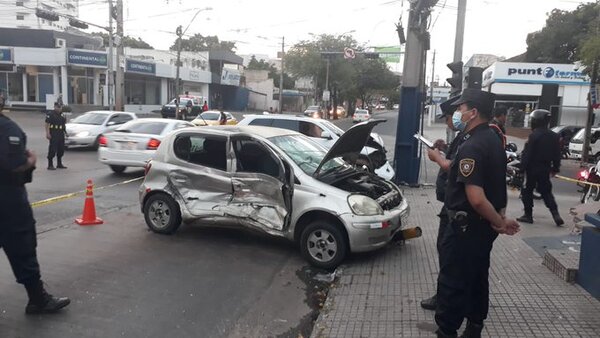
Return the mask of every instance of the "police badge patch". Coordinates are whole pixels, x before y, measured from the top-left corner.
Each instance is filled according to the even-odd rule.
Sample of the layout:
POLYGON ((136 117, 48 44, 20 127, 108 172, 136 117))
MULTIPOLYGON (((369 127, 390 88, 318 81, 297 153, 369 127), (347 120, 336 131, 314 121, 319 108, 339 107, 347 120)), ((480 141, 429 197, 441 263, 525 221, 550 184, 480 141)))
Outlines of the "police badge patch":
POLYGON ((460 160, 459 165, 459 169, 462 176, 467 177, 471 175, 474 169, 475 165, 475 160, 467 158, 465 159, 460 160))

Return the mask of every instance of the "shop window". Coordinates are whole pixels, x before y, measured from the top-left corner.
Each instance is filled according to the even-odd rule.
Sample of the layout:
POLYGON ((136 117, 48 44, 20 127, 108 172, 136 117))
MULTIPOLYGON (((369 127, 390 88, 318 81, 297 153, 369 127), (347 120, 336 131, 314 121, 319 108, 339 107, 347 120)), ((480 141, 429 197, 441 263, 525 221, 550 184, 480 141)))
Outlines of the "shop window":
POLYGON ((17 14, 16 16, 16 20, 21 21, 25 20, 24 19, 24 14, 17 14))
POLYGON ((22 1, 16 1, 16 6, 18 7, 22 7, 24 6, 24 2, 22 1))
POLYGON ((23 80, 22 73, 7 73, 8 83, 9 100, 14 101, 23 101, 24 96, 23 95, 23 80))

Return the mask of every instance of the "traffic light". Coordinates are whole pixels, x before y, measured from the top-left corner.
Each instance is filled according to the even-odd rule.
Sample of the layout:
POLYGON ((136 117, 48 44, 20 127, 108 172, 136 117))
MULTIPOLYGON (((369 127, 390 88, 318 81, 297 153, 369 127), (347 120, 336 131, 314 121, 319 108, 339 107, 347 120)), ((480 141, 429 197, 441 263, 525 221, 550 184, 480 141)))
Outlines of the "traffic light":
POLYGON ((454 96, 458 94, 462 91, 463 73, 463 61, 458 61, 447 64, 447 66, 452 72, 452 77, 445 79, 452 87, 450 95, 454 96))
POLYGON ((88 24, 85 23, 76 19, 72 18, 70 18, 69 21, 69 25, 74 27, 82 29, 86 29, 89 27, 88 24))
POLYGON ((43 19, 50 21, 59 21, 59 15, 53 12, 37 8, 36 11, 36 16, 43 19))
POLYGON ((469 67, 467 73, 465 77, 465 81, 467 88, 480 89, 482 88, 482 78, 483 70, 485 69, 478 67, 469 67))

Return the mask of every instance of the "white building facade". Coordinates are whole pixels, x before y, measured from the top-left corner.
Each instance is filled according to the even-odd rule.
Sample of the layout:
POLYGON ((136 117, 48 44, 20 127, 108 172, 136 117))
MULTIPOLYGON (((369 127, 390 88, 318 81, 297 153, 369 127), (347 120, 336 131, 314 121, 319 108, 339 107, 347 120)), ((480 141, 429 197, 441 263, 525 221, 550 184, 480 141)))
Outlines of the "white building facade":
POLYGON ((68 19, 62 17, 57 21, 50 21, 37 17, 34 10, 38 8, 69 16, 78 17, 79 13, 79 0, 46 0, 42 1, 36 0, 18 0, 16 1, 0 1, 0 27, 13 28, 44 29, 64 31, 69 25, 68 19))

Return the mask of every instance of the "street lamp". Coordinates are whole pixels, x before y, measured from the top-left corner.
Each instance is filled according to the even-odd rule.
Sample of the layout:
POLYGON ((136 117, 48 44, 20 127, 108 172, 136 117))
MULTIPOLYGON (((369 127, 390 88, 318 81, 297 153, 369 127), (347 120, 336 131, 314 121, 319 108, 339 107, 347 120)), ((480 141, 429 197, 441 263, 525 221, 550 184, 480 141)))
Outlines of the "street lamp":
POLYGON ((175 89, 176 93, 175 112, 176 119, 181 119, 181 114, 179 110, 179 106, 180 100, 179 96, 180 94, 180 76, 181 54, 181 40, 182 36, 186 33, 192 23, 200 12, 212 10, 212 7, 206 7, 198 10, 188 24, 184 31, 181 27, 183 26, 179 25, 176 30, 176 35, 178 36, 177 41, 177 50, 176 73, 176 84, 175 89))

